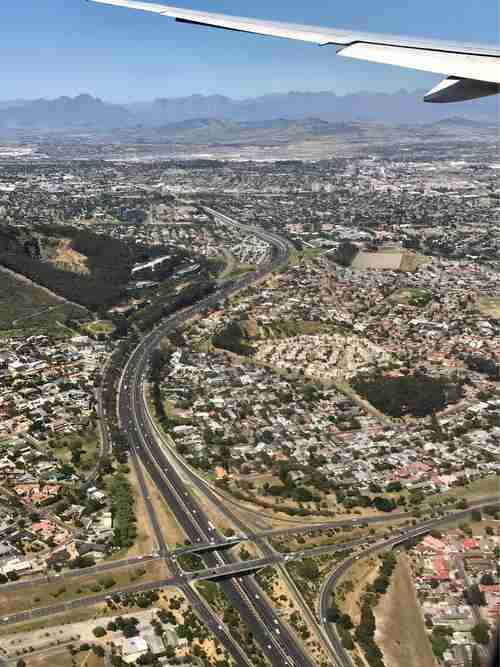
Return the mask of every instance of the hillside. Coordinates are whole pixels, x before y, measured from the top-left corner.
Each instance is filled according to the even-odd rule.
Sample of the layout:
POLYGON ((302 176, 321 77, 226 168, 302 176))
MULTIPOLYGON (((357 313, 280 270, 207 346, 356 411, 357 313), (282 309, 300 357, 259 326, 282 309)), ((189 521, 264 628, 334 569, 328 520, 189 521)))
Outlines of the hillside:
POLYGON ((150 247, 101 236, 69 226, 41 225, 28 232, 4 225, 0 227, 0 264, 30 278, 35 282, 70 300, 91 309, 108 308, 125 298, 133 266, 168 253, 172 255, 171 266, 175 266, 186 259, 186 253, 165 247, 150 247))

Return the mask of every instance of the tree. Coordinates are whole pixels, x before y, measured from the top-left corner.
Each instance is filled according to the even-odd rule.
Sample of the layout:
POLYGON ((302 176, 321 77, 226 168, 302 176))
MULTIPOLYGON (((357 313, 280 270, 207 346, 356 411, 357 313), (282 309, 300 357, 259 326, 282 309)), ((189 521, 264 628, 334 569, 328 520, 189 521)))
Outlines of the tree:
POLYGON ((104 627, 100 626, 96 626, 93 630, 93 633, 95 637, 100 638, 105 636, 106 634, 106 630, 104 627))
POLYGON ((431 642, 433 651, 438 658, 442 659, 444 653, 448 650, 450 646, 450 642, 448 638, 452 633, 453 635, 453 631, 451 628, 451 634, 449 628, 441 626, 435 626, 432 631, 431 638, 431 642))
POLYGON ((489 643, 489 627, 487 621, 481 620, 472 628, 471 633, 474 640, 476 642, 479 644, 486 645, 489 643))
POLYGON ((373 499, 373 504, 378 511, 391 512, 396 506, 395 502, 391 499, 378 496, 373 499))
POLYGON ((297 563, 297 567, 299 572, 299 576, 303 579, 311 581, 319 578, 320 574, 319 570, 318 565, 315 560, 309 558, 297 563))
POLYGON ((468 602, 472 606, 486 606, 486 599, 484 594, 476 583, 468 588, 465 592, 465 596, 468 602))
POLYGON ((326 614, 326 618, 329 623, 337 623, 340 617, 340 612, 337 606, 336 605, 329 608, 327 609, 326 614))
POLYGON ((98 580, 98 584, 102 587, 106 589, 111 588, 116 585, 116 581, 111 575, 107 575, 107 576, 100 577, 98 580))
POLYGON ((403 489, 402 488, 401 482, 397 481, 393 481, 388 484, 386 488, 386 492, 388 493, 395 492, 399 492, 403 489))

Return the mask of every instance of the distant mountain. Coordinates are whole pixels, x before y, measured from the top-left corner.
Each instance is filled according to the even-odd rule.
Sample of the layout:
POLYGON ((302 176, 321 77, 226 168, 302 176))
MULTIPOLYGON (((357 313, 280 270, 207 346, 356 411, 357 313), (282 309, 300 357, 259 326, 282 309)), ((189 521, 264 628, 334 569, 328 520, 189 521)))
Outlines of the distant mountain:
POLYGON ((121 127, 131 124, 134 120, 133 114, 123 106, 108 104, 99 99, 87 94, 82 94, 73 98, 67 97, 62 97, 52 100, 41 99, 17 103, 6 108, 0 108, 0 128, 20 128, 61 129, 73 127, 121 127))
POLYGON ((452 116, 438 121, 432 124, 433 127, 446 128, 450 128, 454 129, 458 127, 467 128, 476 128, 497 127, 499 122, 484 120, 478 120, 456 116, 452 116))
MULTIPOLYGON (((438 121, 450 115, 449 105, 435 105, 423 103, 422 98, 426 91, 420 90, 409 92, 401 90, 393 94, 364 92, 340 96, 331 91, 317 92, 292 92, 284 94, 273 94, 242 100, 236 100, 218 95, 207 96, 195 95, 184 98, 162 98, 149 103, 131 105, 131 110, 135 111, 146 121, 152 124, 174 122, 187 119, 208 118, 243 121, 255 121, 279 118, 290 119, 298 119, 313 117, 329 121, 371 121, 393 123, 433 122, 438 121)), ((472 102, 453 104, 453 115, 463 116, 467 118, 495 121, 498 117, 498 100, 494 98, 486 98, 472 102)))
POLYGON ((21 106, 25 105, 27 102, 27 100, 17 99, 18 100, 14 100, 0 101, 0 110, 5 109, 12 107, 21 106))
MULTIPOLYGON (((426 104, 422 102, 423 91, 408 92, 400 89, 396 94, 364 92, 340 96, 331 91, 317 92, 295 92, 265 95, 260 97, 238 100, 219 95, 194 95, 182 98, 162 98, 149 102, 136 102, 125 105, 111 104, 87 94, 50 100, 17 101, 0 103, 0 129, 55 129, 59 130, 81 128, 109 130, 139 127, 148 128, 164 128, 176 123, 195 122, 193 126, 178 127, 179 132, 208 132, 217 135, 222 126, 212 125, 207 128, 206 121, 250 123, 276 122, 275 130, 286 121, 315 119, 310 128, 311 133, 323 132, 326 128, 318 125, 321 121, 334 123, 362 121, 392 124, 437 123, 445 122, 451 125, 461 122, 496 124, 498 117, 498 99, 494 97, 452 105, 426 104)), ((224 126, 224 134, 230 132, 230 126, 224 126)))
POLYGON ((172 143, 193 144, 238 144, 275 145, 308 139, 320 136, 347 134, 356 136, 360 136, 361 130, 356 123, 330 122, 315 118, 307 118, 298 120, 276 119, 268 121, 242 121, 207 119, 200 119, 186 120, 175 123, 171 123, 149 129, 150 136, 172 143))

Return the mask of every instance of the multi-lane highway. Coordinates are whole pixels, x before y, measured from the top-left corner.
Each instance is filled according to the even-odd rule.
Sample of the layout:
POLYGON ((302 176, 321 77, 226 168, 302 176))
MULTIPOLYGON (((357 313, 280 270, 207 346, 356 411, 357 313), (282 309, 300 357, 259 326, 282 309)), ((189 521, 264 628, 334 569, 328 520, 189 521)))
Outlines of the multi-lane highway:
MULTIPOLYGON (((143 340, 132 354, 124 371, 120 387, 118 400, 120 423, 128 436, 132 455, 140 459, 148 470, 157 486, 191 542, 223 541, 223 536, 211 525, 198 501, 193 497, 179 470, 179 459, 168 455, 148 415, 144 392, 149 356, 164 335, 222 297, 219 291, 185 311, 170 318, 143 340)), ((220 585, 225 595, 238 610, 265 654, 273 664, 284 664, 308 667, 313 664, 292 631, 283 624, 252 577, 246 577, 239 580, 222 581, 220 585)), ((276 256, 272 264, 255 274, 222 289, 223 296, 227 296, 259 278, 286 258, 287 247, 281 239, 276 245, 276 256)), ((215 569, 220 566, 231 564, 235 559, 231 553, 224 551, 203 556, 208 568, 215 569)), ((197 490, 202 495, 206 495, 206 488, 196 479, 197 490)), ((265 233, 266 240, 273 236, 265 233)))
MULTIPOLYGON (((190 492, 190 486, 194 486, 199 497, 205 498, 230 520, 233 526, 244 532, 245 527, 229 508, 223 498, 179 457, 168 438, 158 429, 149 411, 144 392, 149 357, 164 335, 181 325, 202 310, 259 279, 286 259, 289 249, 285 241, 273 235, 251 227, 252 233, 259 234, 276 249, 272 264, 228 286, 222 286, 220 290, 192 307, 170 318, 143 340, 132 354, 124 371, 119 394, 119 413, 122 426, 128 433, 132 454, 143 462, 191 542, 197 544, 223 541, 223 537, 209 522, 202 507, 190 492)), ((280 621, 252 575, 231 580, 222 579, 220 585, 227 598, 240 612, 269 660, 274 664, 286 664, 307 667, 312 664, 311 659, 306 655, 300 642, 290 629, 280 621)), ((203 577, 212 577, 220 568, 220 575, 241 572, 242 567, 231 553, 225 550, 204 555, 207 573, 203 577)), ((345 664, 345 653, 330 628, 323 628, 327 638, 330 655, 335 664, 345 664)), ((263 536, 253 535, 263 557, 257 565, 282 562, 263 536)), ((227 224, 244 227, 237 222, 211 209, 205 209, 207 213, 227 224)), ((356 519, 321 525, 331 527, 345 524, 357 524, 356 519)), ((388 521, 385 516, 359 520, 365 523, 388 521)), ((318 553, 327 553, 329 548, 319 548, 318 553)), ((294 527, 281 532, 297 532, 294 527)), ((412 536, 415 531, 409 530, 407 535, 412 536)), ((406 518, 402 512, 397 518, 406 518)))
MULTIPOLYGON (((182 325, 202 311, 262 278, 286 260, 289 250, 287 242, 275 235, 260 229, 243 225, 207 207, 207 213, 222 222, 258 236, 273 247, 274 253, 271 263, 235 282, 220 285, 218 290, 191 307, 164 320, 140 342, 130 356, 122 375, 118 392, 117 408, 120 425, 128 437, 131 462, 135 469, 157 544, 157 551, 147 559, 165 558, 173 575, 161 581, 141 584, 119 591, 132 593, 169 586, 180 588, 198 615, 233 657, 237 665, 250 667, 252 662, 196 590, 194 582, 206 579, 217 579, 229 603, 238 610, 264 654, 273 665, 289 665, 297 667, 313 667, 313 662, 292 630, 280 620, 251 573, 269 565, 282 566, 289 559, 357 549, 356 555, 350 556, 329 577, 322 588, 320 603, 321 630, 333 664, 337 667, 351 667, 350 657, 342 646, 334 627, 325 621, 330 596, 338 580, 358 559, 383 548, 389 548, 409 538, 418 536, 447 521, 450 517, 435 519, 407 528, 371 545, 365 537, 341 544, 318 547, 292 556, 285 556, 275 551, 266 540, 273 536, 405 519, 411 515, 405 513, 341 520, 245 534, 246 527, 228 506, 227 500, 213 488, 176 453, 174 443, 157 426, 148 406, 145 393, 150 355, 165 335, 182 325), (163 530, 151 501, 141 466, 147 471, 193 546, 169 552, 163 530), (228 541, 209 521, 198 498, 211 504, 241 533, 241 537, 256 542, 261 555, 253 561, 239 562, 228 547, 228 541), (199 553, 206 565, 203 571, 190 573, 183 572, 178 563, 177 556, 190 551, 199 553), (196 489, 197 499, 190 491, 191 486, 196 489)), ((99 595, 12 615, 3 622, 14 623, 105 601, 109 594, 99 595)), ((99 572, 144 561, 144 557, 87 568, 84 573, 99 572)), ((41 578, 35 581, 8 584, 9 589, 48 581, 41 578)), ((103 453, 109 448, 109 433, 104 423, 103 434, 103 453)), ((498 498, 487 498, 480 506, 493 504, 498 498)), ((62 577, 78 576, 82 571, 62 574, 62 577)), ((453 519, 466 515, 467 511, 455 513, 453 519)), ((229 543, 239 543, 239 536, 229 543)), ((105 415, 100 404, 103 423, 105 415)))

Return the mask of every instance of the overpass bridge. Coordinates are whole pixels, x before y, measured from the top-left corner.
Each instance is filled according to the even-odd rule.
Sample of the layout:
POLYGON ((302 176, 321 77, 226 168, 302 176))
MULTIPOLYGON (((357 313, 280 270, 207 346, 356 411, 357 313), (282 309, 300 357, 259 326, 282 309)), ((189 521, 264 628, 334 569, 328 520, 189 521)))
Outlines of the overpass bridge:
POLYGON ((229 578, 242 576, 251 575, 268 566, 281 562, 283 559, 281 555, 275 555, 277 556, 251 560, 244 562, 237 562, 215 568, 200 570, 196 572, 190 573, 189 578, 191 582, 196 581, 213 580, 229 578))
POLYGON ((395 537, 388 541, 391 549, 395 549, 402 544, 417 537, 420 537, 430 532, 433 528, 429 525, 418 530, 414 530, 407 532, 407 534, 395 537))
POLYGON ((208 553, 214 551, 229 549, 237 545, 243 541, 243 539, 239 537, 233 537, 235 538, 230 538, 223 541, 212 541, 199 543, 178 548, 172 553, 176 558, 184 555, 208 553))

